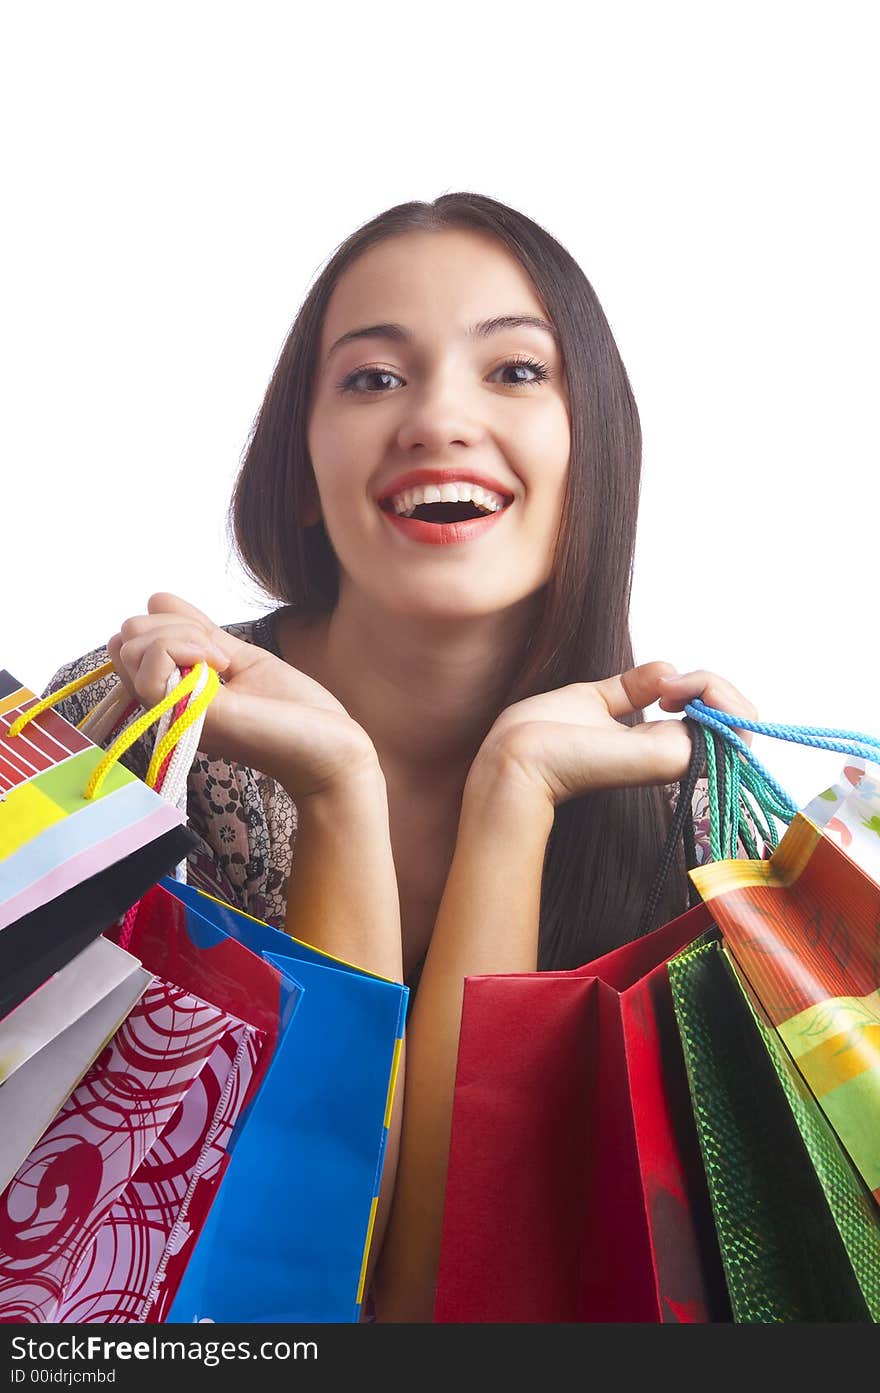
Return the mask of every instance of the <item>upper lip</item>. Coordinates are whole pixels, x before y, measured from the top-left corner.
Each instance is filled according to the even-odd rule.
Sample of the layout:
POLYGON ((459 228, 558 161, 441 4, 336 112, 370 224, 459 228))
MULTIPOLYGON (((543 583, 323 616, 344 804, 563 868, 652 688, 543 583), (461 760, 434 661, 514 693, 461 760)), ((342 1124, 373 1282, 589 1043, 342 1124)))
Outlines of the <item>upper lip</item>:
POLYGON ((450 483, 460 481, 469 481, 497 493, 508 503, 513 501, 514 494, 495 478, 481 470, 463 466, 457 469, 449 468, 416 468, 397 476, 386 485, 377 496, 377 502, 382 502, 408 489, 421 485, 450 483))

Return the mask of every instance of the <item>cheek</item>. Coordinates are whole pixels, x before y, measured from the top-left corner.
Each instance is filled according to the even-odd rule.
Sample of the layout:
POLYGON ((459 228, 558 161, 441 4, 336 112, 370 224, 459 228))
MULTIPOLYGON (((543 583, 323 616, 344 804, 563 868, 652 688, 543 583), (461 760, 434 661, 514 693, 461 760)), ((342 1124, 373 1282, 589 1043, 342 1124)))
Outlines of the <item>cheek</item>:
POLYGON ((537 479, 533 485, 534 491, 532 497, 535 531, 531 534, 530 549, 542 582, 546 582, 552 572, 560 530, 567 488, 568 469, 567 464, 564 469, 555 471, 553 475, 537 479))
POLYGON ((311 422, 308 434, 308 447, 322 508, 328 521, 343 529, 350 525, 349 520, 363 505, 363 500, 374 465, 370 445, 363 428, 339 418, 322 418, 317 413, 311 422))
POLYGON ((571 445, 570 423, 563 402, 556 402, 551 409, 524 420, 522 430, 517 439, 517 454, 523 462, 524 475, 533 501, 544 505, 555 515, 560 513, 568 479, 571 445))
POLYGON ((319 481, 322 493, 336 488, 334 476, 341 474, 355 462, 359 454, 358 441, 365 434, 351 418, 355 414, 334 409, 320 400, 316 405, 309 422, 307 442, 315 473, 319 481))
POLYGON ((554 464, 548 456, 544 470, 533 470, 530 488, 532 509, 543 530, 555 532, 561 520, 568 488, 569 466, 568 461, 554 464))

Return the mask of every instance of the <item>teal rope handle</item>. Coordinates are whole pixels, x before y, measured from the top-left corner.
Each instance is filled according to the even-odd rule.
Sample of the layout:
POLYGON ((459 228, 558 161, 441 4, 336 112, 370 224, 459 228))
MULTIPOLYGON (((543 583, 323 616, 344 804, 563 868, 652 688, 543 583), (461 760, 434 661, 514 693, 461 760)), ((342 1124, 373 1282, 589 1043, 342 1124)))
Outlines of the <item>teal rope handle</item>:
MULTIPOLYGON (((736 848, 740 833, 740 818, 742 795, 740 780, 740 763, 735 752, 729 743, 716 740, 715 733, 710 731, 710 737, 706 742, 706 753, 710 822, 710 850, 714 860, 731 859, 736 857, 736 848), (717 760, 720 751, 724 761, 724 797, 722 808, 719 794, 717 760)), ((749 835, 747 850, 750 844, 754 859, 758 859, 757 848, 749 835)))
POLYGON ((719 712, 715 708, 705 707, 701 701, 686 704, 685 711, 696 720, 701 722, 711 731, 715 731, 748 761, 760 779, 766 790, 773 795, 781 807, 785 808, 785 820, 789 822, 798 810, 792 799, 739 736, 715 717, 728 714, 719 712))
MULTIPOLYGON (((706 757, 710 822, 710 850, 713 861, 736 857, 736 848, 740 827, 740 806, 741 794, 738 759, 730 744, 721 740, 710 728, 706 742, 706 757), (723 760, 723 808, 719 786, 720 782, 718 764, 719 755, 723 760)), ((753 852, 757 860, 757 848, 753 852)))
MULTIPOLYGON (((760 859, 755 841, 752 836, 749 826, 748 821, 744 818, 740 828, 739 834, 745 846, 750 859, 760 859)), ((741 798, 745 801, 745 790, 741 790, 741 798)), ((752 815, 754 821, 754 813, 752 815)))
MULTIPOLYGON (((741 833, 741 806, 744 801, 741 783, 740 762, 730 743, 716 737, 716 733, 710 729, 706 745, 706 756, 710 821, 710 850, 713 861, 735 858, 738 839, 741 833), (724 762, 723 777, 724 795, 722 808, 719 790, 718 759, 719 753, 724 762)), ((746 848, 758 860, 757 847, 748 833, 746 848)), ((744 821, 742 831, 748 832, 744 821)))
MULTIPOLYGON (((724 859, 721 852, 720 833, 719 834, 720 818, 715 746, 714 739, 706 738, 706 760, 708 793, 710 816, 710 848, 712 860, 716 861, 724 859)), ((711 736, 711 730, 706 733, 711 736)))
POLYGON ((788 825, 798 810, 796 804, 735 731, 741 729, 817 748, 823 748, 857 756, 880 765, 880 738, 836 728, 784 725, 776 723, 752 721, 707 705, 696 698, 684 707, 686 714, 707 728, 706 753, 710 818, 710 846, 713 859, 735 858, 738 838, 742 838, 748 854, 757 860, 757 850, 746 819, 751 816, 763 839, 775 851, 779 840, 771 819, 776 818, 788 825), (721 737, 724 757, 724 809, 720 807, 716 758, 716 741, 712 736, 721 737), (767 820, 765 826, 758 812, 758 808, 767 820))
POLYGON ((725 752, 727 765, 725 782, 726 800, 726 816, 729 822, 728 859, 736 859, 740 824, 741 785, 740 774, 740 762, 734 750, 726 743, 725 752))
POLYGON ((767 789, 756 772, 750 764, 743 764, 740 771, 742 791, 748 795, 750 805, 748 810, 764 842, 772 846, 774 850, 778 844, 778 838, 773 822, 774 817, 786 823, 790 821, 785 810, 779 803, 772 791, 767 789))
POLYGON ((719 734, 738 751, 760 777, 767 792, 773 794, 784 813, 784 820, 790 821, 798 810, 796 804, 735 731, 734 727, 818 748, 823 748, 854 755, 880 764, 880 738, 839 729, 807 726, 802 727, 749 720, 707 705, 698 698, 684 707, 687 714, 719 734))

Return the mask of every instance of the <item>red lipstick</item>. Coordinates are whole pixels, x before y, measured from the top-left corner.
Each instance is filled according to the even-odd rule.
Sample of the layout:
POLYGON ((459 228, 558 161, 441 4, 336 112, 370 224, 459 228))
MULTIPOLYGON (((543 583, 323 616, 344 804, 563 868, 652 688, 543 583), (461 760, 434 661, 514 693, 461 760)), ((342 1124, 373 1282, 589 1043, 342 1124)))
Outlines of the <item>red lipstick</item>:
POLYGON ((448 546, 478 539, 499 522, 509 509, 508 507, 482 517, 447 523, 431 523, 412 517, 397 516, 392 510, 380 509, 381 513, 392 526, 415 542, 438 546, 448 546))

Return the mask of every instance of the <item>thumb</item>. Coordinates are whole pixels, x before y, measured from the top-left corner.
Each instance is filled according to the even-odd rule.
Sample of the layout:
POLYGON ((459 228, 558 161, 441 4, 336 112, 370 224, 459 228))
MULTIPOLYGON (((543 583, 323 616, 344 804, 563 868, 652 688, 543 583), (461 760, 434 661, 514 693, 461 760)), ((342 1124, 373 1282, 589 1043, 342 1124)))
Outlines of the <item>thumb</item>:
POLYGON ((609 713, 616 718, 641 710, 657 701, 661 694, 660 678, 673 675, 677 670, 673 664, 665 661, 653 661, 633 668, 596 684, 607 706, 609 713))

